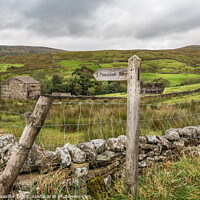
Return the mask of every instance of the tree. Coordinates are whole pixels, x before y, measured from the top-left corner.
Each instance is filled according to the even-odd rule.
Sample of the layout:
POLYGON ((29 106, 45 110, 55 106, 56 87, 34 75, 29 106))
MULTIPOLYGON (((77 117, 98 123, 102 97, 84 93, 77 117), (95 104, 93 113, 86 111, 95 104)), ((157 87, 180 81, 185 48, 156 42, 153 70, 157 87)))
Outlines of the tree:
POLYGON ((91 96, 95 95, 96 92, 95 87, 90 87, 88 90, 88 95, 91 96))
POLYGON ((54 75, 52 78, 52 82, 51 80, 52 84, 52 88, 51 92, 65 92, 65 89, 63 83, 62 85, 63 79, 57 75, 54 75))
POLYGON ((65 85, 68 87, 69 91, 70 92, 72 93, 70 94, 79 95, 82 93, 82 88, 80 84, 81 80, 80 82, 80 78, 79 76, 75 74, 76 75, 73 75, 69 77, 64 80, 65 81, 65 85))
POLYGON ((162 82, 165 88, 166 87, 170 87, 170 81, 167 79, 165 79, 161 77, 159 78, 152 79, 154 80, 151 82, 162 82))
POLYGON ((106 94, 110 93, 109 87, 109 83, 106 81, 102 83, 101 92, 102 94, 106 94))
POLYGON ((45 73, 40 71, 36 71, 33 75, 33 77, 34 79, 39 81, 41 84, 41 93, 44 94, 50 94, 52 89, 52 84, 51 80, 47 80, 49 79, 47 78, 45 73))

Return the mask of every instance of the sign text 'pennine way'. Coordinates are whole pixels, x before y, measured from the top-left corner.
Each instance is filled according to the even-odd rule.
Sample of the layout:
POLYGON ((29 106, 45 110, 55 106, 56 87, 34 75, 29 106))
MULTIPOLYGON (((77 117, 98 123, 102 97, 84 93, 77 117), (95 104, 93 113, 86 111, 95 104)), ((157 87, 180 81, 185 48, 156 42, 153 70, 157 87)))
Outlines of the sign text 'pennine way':
POLYGON ((97 81, 126 81, 127 79, 127 68, 114 68, 110 69, 99 69, 95 71, 94 76, 97 81))

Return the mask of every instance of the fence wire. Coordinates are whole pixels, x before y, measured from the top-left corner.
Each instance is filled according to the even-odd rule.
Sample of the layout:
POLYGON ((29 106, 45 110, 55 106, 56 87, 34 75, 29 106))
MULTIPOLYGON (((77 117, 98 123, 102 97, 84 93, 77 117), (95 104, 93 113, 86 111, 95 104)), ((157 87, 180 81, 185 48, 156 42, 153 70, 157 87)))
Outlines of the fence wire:
MULTIPOLYGON (((37 145, 44 149, 53 151, 58 147, 63 147, 67 142, 76 145, 82 142, 89 142, 94 139, 102 139, 115 138, 121 135, 126 135, 127 117, 127 103, 121 103, 99 102, 92 101, 90 102, 57 102, 53 103, 43 126, 37 138, 36 145, 37 145)), ((181 128, 187 126, 195 126, 200 125, 200 101, 194 101, 190 102, 187 102, 171 104, 141 104, 140 109, 140 135, 163 135, 166 130, 173 128, 181 128)), ((21 137, 22 132, 26 125, 25 118, 24 120, 25 114, 18 111, 17 107, 12 107, 15 109, 7 111, 5 110, 0 110, 0 129, 4 129, 6 133, 13 134, 17 140, 21 137)), ((32 150, 34 151, 34 146, 32 150)))

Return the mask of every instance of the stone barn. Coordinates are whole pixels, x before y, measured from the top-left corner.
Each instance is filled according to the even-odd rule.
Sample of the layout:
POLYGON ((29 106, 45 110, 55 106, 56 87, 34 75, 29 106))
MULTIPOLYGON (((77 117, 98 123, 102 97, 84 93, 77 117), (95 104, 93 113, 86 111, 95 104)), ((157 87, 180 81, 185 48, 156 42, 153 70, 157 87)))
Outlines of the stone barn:
POLYGON ((162 82, 141 82, 141 94, 162 94, 165 88, 162 82))
POLYGON ((31 77, 27 76, 17 76, 19 77, 14 77, 2 83, 1 88, 1 96, 2 98, 11 99, 37 99, 41 94, 41 83, 31 77))

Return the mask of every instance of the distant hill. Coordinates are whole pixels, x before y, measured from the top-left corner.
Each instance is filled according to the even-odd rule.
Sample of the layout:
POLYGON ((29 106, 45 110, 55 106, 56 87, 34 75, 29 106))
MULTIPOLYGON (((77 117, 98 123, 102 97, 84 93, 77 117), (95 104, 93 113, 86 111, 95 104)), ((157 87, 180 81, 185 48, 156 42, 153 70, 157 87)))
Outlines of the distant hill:
POLYGON ((33 54, 40 54, 51 53, 62 52, 63 50, 51 48, 45 47, 28 46, 14 46, 0 45, 0 57, 10 55, 16 55, 33 54))
POLYGON ((185 49, 196 50, 200 50, 200 45, 191 45, 187 46, 179 48, 180 49, 185 49))
POLYGON ((200 45, 194 45, 176 49, 154 50, 112 50, 90 51, 65 51, 42 47, 25 47, 27 46, 18 47, 0 46, 0 73, 1 81, 6 80, 10 77, 10 73, 12 76, 19 75, 33 76, 36 72, 43 72, 49 79, 55 74, 65 77, 71 76, 74 70, 85 67, 93 71, 100 68, 116 68, 127 67, 128 63, 127 62, 130 57, 135 54, 139 56, 142 60, 141 69, 142 73, 176 74, 184 73, 200 75, 200 45), (113 62, 116 58, 119 62, 113 62), (16 54, 14 55, 8 55, 9 54, 16 54), (22 55, 15 55, 20 54, 22 55))

